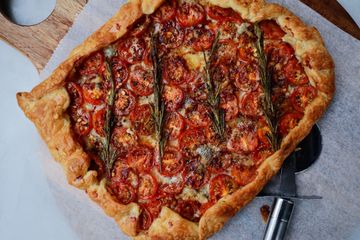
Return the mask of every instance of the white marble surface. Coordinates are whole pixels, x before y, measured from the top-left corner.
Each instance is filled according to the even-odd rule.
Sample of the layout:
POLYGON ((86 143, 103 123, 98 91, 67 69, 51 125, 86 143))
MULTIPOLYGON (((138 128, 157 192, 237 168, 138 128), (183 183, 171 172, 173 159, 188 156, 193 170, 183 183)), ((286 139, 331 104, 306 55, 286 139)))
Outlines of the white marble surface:
MULTIPOLYGON (((50 160, 51 158, 33 126, 23 115, 16 103, 15 92, 31 89, 40 79, 34 67, 26 58, 4 42, 0 41, 0 62, 1 82, 0 95, 2 99, 0 103, 0 183, 0 239, 9 240, 36 239, 67 240, 78 239, 105 239, 124 238, 118 231, 115 224, 111 220, 104 216, 100 209, 86 199, 85 194, 66 185, 65 180, 58 165, 50 160), (95 218, 85 219, 81 217, 86 215, 88 210, 95 218), (110 233, 103 238, 101 233, 104 229, 110 233), (78 213, 79 217, 74 216, 73 211, 78 213)), ((299 190, 304 193, 321 194, 326 198, 321 202, 309 202, 299 203, 295 213, 293 224, 290 229, 290 235, 300 239, 359 239, 359 230, 360 220, 359 211, 357 206, 352 213, 351 208, 356 205, 356 193, 347 194, 338 198, 333 198, 333 192, 345 193, 349 182, 356 185, 353 189, 360 191, 358 179, 348 179, 347 175, 359 174, 359 165, 360 155, 354 148, 359 146, 359 126, 355 120, 360 120, 358 107, 352 109, 349 103, 354 100, 359 104, 360 93, 359 86, 360 72, 344 72, 355 68, 355 64, 340 62, 344 57, 344 51, 351 56, 351 59, 359 61, 360 43, 350 44, 354 47, 352 54, 346 46, 346 41, 354 41, 350 37, 339 31, 339 40, 344 42, 341 46, 334 42, 329 42, 332 38, 330 28, 323 27, 319 30, 325 35, 325 39, 337 63, 337 71, 338 91, 335 101, 328 113, 320 123, 324 131, 326 131, 324 152, 318 163, 310 170, 300 177, 299 182, 302 186, 299 190), (332 130, 335 126, 353 134, 348 135, 350 145, 344 145, 336 140, 347 137, 332 130), (336 160, 354 164, 349 170, 348 166, 339 165, 337 169, 331 166, 322 171, 324 165, 333 164, 336 160), (308 184, 315 176, 324 185, 308 184), (346 81, 346 74, 353 74, 353 83, 346 81), (350 94, 345 92, 346 84, 353 88, 350 94), (338 201, 344 202, 347 209, 341 209, 341 205, 336 203, 338 201), (335 221, 339 214, 344 222, 335 221), (341 179, 333 179, 331 175, 342 176, 341 179), (320 227, 315 225, 315 221, 322 221, 320 227), (351 116, 355 119, 341 118, 346 115, 351 116), (336 153, 345 150, 345 155, 336 153), (341 128, 346 120, 346 128, 341 128), (347 223, 346 217, 352 221, 347 223), (295 224, 301 220, 301 225, 295 224), (347 159, 340 159, 341 155, 347 159), (335 209, 326 209, 327 206, 335 209), (301 232, 305 234, 298 237, 301 232), (326 211, 322 215, 320 211, 326 211)), ((272 199, 257 199, 233 219, 214 239, 259 239, 259 234, 251 234, 250 230, 256 228, 258 232, 262 232, 264 227, 261 223, 258 208, 263 203, 270 203, 272 199), (240 238, 245 235, 250 238, 240 238)), ((360 1, 356 0, 339 0, 353 4, 349 9, 356 9, 360 1)), ((307 22, 315 25, 320 24, 318 18, 314 20, 304 14, 307 22)), ((288 4, 294 12, 307 10, 305 8, 297 8, 297 4, 288 4)), ((93 19, 95 26, 102 23, 100 19, 93 19)))

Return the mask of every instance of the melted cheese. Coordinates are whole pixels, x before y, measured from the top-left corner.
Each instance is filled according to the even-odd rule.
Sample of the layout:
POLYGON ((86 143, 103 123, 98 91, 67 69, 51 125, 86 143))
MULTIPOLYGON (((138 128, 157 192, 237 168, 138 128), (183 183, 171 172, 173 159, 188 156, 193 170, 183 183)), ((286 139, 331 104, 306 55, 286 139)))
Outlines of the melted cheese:
POLYGON ((197 191, 188 187, 185 187, 182 192, 179 196, 181 199, 188 200, 196 200, 200 202, 200 203, 204 203, 208 202, 208 198, 205 196, 207 195, 205 189, 201 191, 197 191))
POLYGON ((205 64, 204 58, 202 52, 198 52, 200 53, 188 53, 183 55, 183 57, 186 61, 190 69, 195 69, 202 68, 205 64))

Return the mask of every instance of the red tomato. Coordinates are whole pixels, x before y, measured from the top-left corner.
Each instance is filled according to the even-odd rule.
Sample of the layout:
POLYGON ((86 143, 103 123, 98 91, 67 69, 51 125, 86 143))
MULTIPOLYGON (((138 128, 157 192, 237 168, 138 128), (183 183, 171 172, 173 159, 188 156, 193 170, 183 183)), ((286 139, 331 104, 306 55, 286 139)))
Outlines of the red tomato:
POLYGON ((225 40, 221 40, 220 39, 218 48, 214 57, 215 64, 217 65, 221 63, 225 64, 229 64, 234 62, 237 60, 238 50, 237 45, 233 40, 227 39, 225 40))
POLYGON ((201 213, 200 212, 201 203, 195 200, 179 200, 177 205, 176 210, 181 216, 191 221, 196 222, 200 220, 201 213))
POLYGON ((266 148, 270 147, 270 143, 268 137, 271 132, 269 127, 266 123, 263 125, 259 126, 257 130, 257 134, 262 146, 265 148, 266 148))
POLYGON ((205 18, 205 14, 204 10, 202 6, 196 3, 186 3, 186 2, 182 4, 177 8, 176 16, 178 21, 182 27, 188 27, 195 26, 201 23, 205 18))
POLYGON ((190 128, 182 133, 179 137, 180 146, 183 151, 188 152, 196 150, 197 147, 205 142, 206 139, 205 138, 204 131, 203 133, 202 129, 196 128, 190 128))
POLYGON ((157 22, 164 23, 174 18, 176 13, 176 7, 177 3, 175 0, 171 0, 166 2, 154 13, 154 20, 157 22))
POLYGON ((141 173, 140 176, 139 180, 138 195, 139 199, 143 199, 142 200, 146 199, 150 199, 154 197, 157 192, 158 188, 158 184, 156 178, 150 174, 146 173, 145 174, 141 173))
POLYGON ((284 73, 287 80, 291 83, 295 85, 302 85, 308 83, 309 80, 308 79, 307 75, 306 75, 302 66, 295 57, 294 57, 290 59, 284 67, 284 73))
POLYGON ((185 185, 187 185, 194 189, 199 189, 203 186, 208 182, 210 177, 210 173, 203 164, 202 165, 199 161, 195 160, 188 163, 186 163, 185 168, 182 174, 184 181, 185 185))
POLYGON ((231 168, 231 174, 234 178, 238 185, 243 186, 244 186, 253 181, 257 175, 256 168, 254 168, 234 166, 234 167, 231 168))
POLYGON ((123 86, 126 82, 129 76, 129 73, 128 68, 125 62, 119 58, 117 57, 116 57, 112 59, 112 71, 115 83, 115 87, 117 88, 123 86))
POLYGON ((177 57, 172 57, 165 60, 164 67, 163 75, 164 79, 167 83, 170 83, 176 85, 180 85, 186 83, 190 80, 189 75, 189 70, 186 62, 185 59, 179 56, 175 56, 177 57))
POLYGON ((126 155, 129 149, 131 149, 137 145, 138 143, 138 137, 135 132, 134 132, 127 128, 123 127, 117 127, 113 130, 112 135, 112 141, 113 139, 115 145, 120 151, 119 155, 126 155))
POLYGON ((153 221, 153 217, 151 213, 150 213, 148 209, 143 206, 142 205, 140 216, 139 214, 138 227, 139 229, 144 231, 149 229, 153 221))
POLYGON ((208 165, 208 170, 212 172, 213 173, 220 173, 226 171, 232 164, 232 157, 230 153, 222 152, 217 156, 213 157, 210 161, 208 165))
POLYGON ((232 9, 230 8, 224 8, 216 6, 208 6, 206 9, 206 11, 209 17, 219 21, 226 21, 224 22, 230 21, 234 21, 239 23, 243 22, 243 21, 240 15, 232 9))
POLYGON ((183 118, 179 113, 175 112, 172 112, 167 114, 165 124, 165 131, 168 135, 170 140, 174 140, 179 137, 180 133, 183 131, 185 123, 183 122, 185 122, 183 118))
POLYGON ((192 104, 186 108, 186 119, 188 124, 194 127, 205 127, 211 124, 211 120, 209 116, 209 111, 205 105, 201 104, 194 103, 192 104))
POLYGON ((282 116, 279 122, 279 132, 283 137, 288 134, 290 130, 297 126, 303 115, 302 113, 287 113, 282 116))
POLYGON ((85 102, 95 105, 99 105, 103 103, 106 96, 102 85, 98 83, 92 82, 87 82, 82 85, 83 93, 84 98, 85 102))
POLYGON ((277 40, 281 40, 285 33, 277 23, 273 20, 264 20, 260 22, 260 27, 264 34, 264 38, 266 39, 277 40))
POLYGON ((119 203, 123 204, 125 205, 135 201, 136 199, 136 192, 130 185, 120 182, 115 182, 117 183, 112 183, 110 186, 111 189, 119 203))
POLYGON ((153 150, 143 145, 139 145, 141 146, 136 147, 128 154, 127 163, 130 166, 140 171, 141 172, 146 172, 150 171, 153 164, 153 150))
POLYGON ((245 94, 240 101, 240 104, 239 109, 240 113, 246 116, 253 117, 260 115, 261 111, 261 103, 260 94, 258 91, 254 91, 245 94))
POLYGON ((183 42, 184 38, 184 32, 182 28, 174 21, 169 21, 162 25, 160 30, 159 39, 159 43, 165 46, 165 48, 176 48, 180 46, 183 42))
POLYGON ((127 115, 135 108, 136 100, 134 96, 130 90, 124 89, 119 89, 116 94, 114 105, 115 107, 115 115, 118 116, 123 116, 127 115))
POLYGON ((179 87, 168 85, 166 85, 163 90, 163 96, 166 108, 169 111, 173 111, 178 109, 182 104, 184 96, 183 92, 179 87))
POLYGON ((196 51, 203 51, 208 49, 211 48, 213 42, 215 37, 215 35, 212 30, 206 28, 202 26, 197 26, 197 27, 189 29, 187 29, 185 38, 185 42, 189 45, 196 51))
POLYGON ((76 134, 80 136, 84 136, 89 134, 92 128, 92 115, 86 110, 82 108, 73 108, 70 114, 73 120, 74 124, 74 130, 76 134))
POLYGON ((135 170, 133 169, 120 164, 116 164, 114 167, 113 174, 111 178, 111 181, 114 182, 121 182, 126 184, 129 185, 135 189, 137 189, 139 185, 139 177, 135 170))
POLYGON ((151 69, 153 65, 151 55, 150 49, 146 49, 144 59, 144 63, 146 67, 151 67, 151 69))
POLYGON ((305 108, 312 100, 316 98, 317 94, 317 90, 314 87, 310 86, 298 86, 298 88, 297 86, 292 94, 291 93, 290 99, 292 104, 296 111, 303 112, 305 108))
POLYGON ((258 146, 259 143, 257 135, 253 128, 249 126, 250 127, 245 127, 237 128, 233 129, 229 140, 227 144, 227 148, 231 151, 241 154, 248 154, 256 150, 258 146))
POLYGON ((130 64, 134 64, 143 60, 146 47, 146 45, 143 39, 135 37, 130 37, 123 40, 120 40, 117 46, 118 54, 123 60, 130 64))
POLYGON ((214 82, 221 82, 219 83, 226 82, 229 78, 229 67, 223 64, 220 64, 215 67, 213 71, 212 78, 214 82))
POLYGON ((284 64, 285 63, 290 59, 294 57, 294 54, 295 52, 291 45, 288 43, 284 42, 280 41, 282 42, 275 42, 272 44, 267 44, 265 47, 265 51, 269 57, 269 60, 270 62, 275 64, 280 63, 284 64))
POLYGON ((93 116, 93 127, 95 130, 99 135, 104 137, 105 135, 105 130, 104 130, 106 114, 106 109, 104 108, 101 109, 96 111, 93 116))
POLYGON ((81 106, 83 103, 83 97, 82 88, 77 84, 73 82, 69 82, 66 84, 66 88, 69 95, 72 103, 77 106, 81 106))
POLYGON ((238 113, 238 102, 237 97, 233 94, 223 94, 221 95, 220 104, 220 108, 224 109, 225 113, 225 120, 228 121, 237 117, 238 113))
POLYGON ((105 68, 104 61, 104 57, 102 53, 100 52, 97 52, 93 53, 85 59, 82 62, 77 68, 81 75, 85 75, 87 76, 99 74, 100 75, 104 72, 105 68))
POLYGON ((138 37, 145 33, 148 29, 151 22, 150 23, 150 18, 146 16, 143 16, 133 23, 130 28, 131 30, 130 34, 133 36, 138 37))
POLYGON ((180 194, 182 191, 184 187, 184 183, 182 179, 183 178, 180 178, 180 182, 169 183, 165 183, 161 185, 160 190, 162 193, 167 194, 180 194))
POLYGON ((130 119, 133 124, 135 130, 141 135, 151 135, 154 131, 154 122, 152 116, 151 108, 149 104, 143 104, 145 105, 140 105, 136 106, 134 110, 130 113, 130 119))
POLYGON ((242 63, 236 68, 232 68, 230 71, 229 77, 234 83, 234 85, 242 91, 247 92, 255 90, 259 85, 259 81, 258 70, 257 66, 255 64, 247 63, 242 63))
POLYGON ((184 161, 182 157, 182 155, 179 150, 173 149, 169 149, 164 152, 161 162, 161 172, 160 170, 160 166, 158 165, 159 172, 163 175, 166 176, 171 177, 173 176, 182 170, 184 166, 184 161))
POLYGON ((232 177, 228 175, 224 174, 220 174, 216 176, 210 181, 210 188, 209 192, 210 194, 210 198, 216 201, 229 194, 230 194, 235 191, 238 187, 238 185, 232 177))
POLYGON ((154 81, 152 72, 150 69, 146 69, 141 66, 136 66, 132 72, 130 74, 130 85, 132 90, 137 94, 141 96, 148 96, 153 93, 153 85, 154 81))

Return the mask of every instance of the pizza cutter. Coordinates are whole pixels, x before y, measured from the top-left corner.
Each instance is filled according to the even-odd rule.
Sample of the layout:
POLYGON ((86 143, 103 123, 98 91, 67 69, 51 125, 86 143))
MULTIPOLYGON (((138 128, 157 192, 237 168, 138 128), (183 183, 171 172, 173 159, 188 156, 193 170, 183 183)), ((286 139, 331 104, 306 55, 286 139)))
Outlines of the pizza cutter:
MULTIPOLYGON (((271 210, 263 240, 283 240, 290 220, 294 206, 294 199, 321 199, 321 197, 315 196, 297 196, 295 174, 303 171, 312 165, 318 158, 321 152, 321 147, 322 149, 320 131, 318 126, 315 124, 310 133, 298 146, 298 150, 294 152, 285 160, 278 177, 275 181, 279 181, 279 189, 278 193, 274 194, 275 198, 271 210)), ((266 187, 260 196, 268 195, 270 194, 266 194, 266 187)))

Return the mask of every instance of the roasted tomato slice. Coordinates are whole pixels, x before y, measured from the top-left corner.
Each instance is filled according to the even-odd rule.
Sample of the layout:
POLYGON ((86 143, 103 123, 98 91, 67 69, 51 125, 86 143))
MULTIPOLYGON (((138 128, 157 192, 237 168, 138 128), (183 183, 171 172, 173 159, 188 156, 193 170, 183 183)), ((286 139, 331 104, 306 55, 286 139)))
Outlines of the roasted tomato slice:
POLYGON ((240 113, 246 116, 253 117, 260 115, 261 111, 261 103, 260 92, 256 91, 251 92, 247 93, 241 98, 240 102, 240 106, 239 107, 240 113))
POLYGON ((153 17, 156 22, 164 23, 174 18, 176 13, 176 9, 177 1, 173 0, 169 0, 171 1, 166 1, 155 13, 153 17))
POLYGON ((130 80, 129 78, 131 88, 135 93, 141 96, 148 96, 153 93, 153 85, 154 81, 153 77, 152 72, 150 69, 146 69, 141 66, 136 66, 130 75, 130 80))
POLYGON ((177 57, 171 57, 165 60, 163 76, 165 81, 172 84, 176 85, 180 85, 188 82, 189 80, 189 70, 186 62, 185 59, 179 56, 175 56, 177 57))
POLYGON ((140 199, 144 200, 153 198, 157 192, 158 188, 158 183, 155 177, 149 173, 141 173, 139 177, 138 197, 140 199))
POLYGON ((317 95, 317 91, 314 87, 310 86, 297 86, 294 91, 291 95, 290 97, 292 104, 297 111, 302 112, 303 112, 305 108, 317 95))
POLYGON ((170 140, 174 140, 179 137, 179 136, 183 130, 185 125, 185 121, 181 115, 179 113, 175 112, 172 112, 166 115, 165 127, 165 131, 168 135, 170 140))
POLYGON ((105 136, 105 132, 104 128, 105 124, 106 111, 105 108, 103 108, 101 109, 96 111, 93 116, 93 127, 97 133, 101 136, 105 136))
POLYGON ((144 145, 139 145, 139 146, 132 149, 128 155, 127 162, 128 165, 140 171, 141 172, 148 172, 150 171, 153 164, 153 150, 148 147, 144 145))
POLYGON ((223 94, 221 95, 220 104, 220 108, 224 109, 225 113, 225 120, 228 121, 237 117, 238 113, 238 102, 237 97, 233 94, 223 94))
POLYGON ((179 138, 181 150, 184 152, 191 152, 195 150, 200 145, 204 143, 206 139, 203 130, 199 128, 190 128, 182 133, 179 138))
POLYGON ((284 114, 281 118, 279 122, 279 133, 283 136, 287 135, 291 129, 295 128, 298 124, 301 119, 302 119, 303 115, 304 114, 300 113, 294 112, 296 113, 290 113, 284 114))
POLYGON ((136 37, 138 37, 140 36, 147 31, 151 22, 149 17, 145 16, 143 16, 133 23, 130 28, 131 30, 130 34, 136 37))
POLYGON ((184 32, 182 28, 174 21, 169 21, 165 23, 164 23, 161 28, 160 30, 159 39, 160 44, 164 45, 166 49, 167 48, 176 48, 180 46, 183 43, 184 39, 184 32))
POLYGON ((128 149, 132 148, 137 145, 138 137, 131 129, 123 127, 117 127, 113 130, 112 134, 112 138, 114 142, 114 143, 118 148, 122 150, 124 149, 128 149))
POLYGON ((144 231, 145 230, 149 229, 153 221, 153 217, 151 213, 146 207, 142 206, 140 216, 139 214, 138 227, 139 229, 144 231))
POLYGON ((234 82, 234 85, 242 91, 247 92, 255 90, 259 85, 259 79, 257 66, 253 64, 249 63, 239 63, 241 64, 237 67, 230 70, 229 78, 234 82))
POLYGON ((187 29, 185 39, 186 44, 190 45, 195 51, 203 51, 208 49, 211 47, 215 37, 215 35, 213 31, 204 27, 205 26, 198 26, 196 27, 187 29))
POLYGON ((256 150, 258 146, 259 142, 257 135, 253 127, 249 126, 244 126, 242 127, 233 129, 229 140, 227 144, 227 148, 231 151, 241 154, 248 154, 256 150))
POLYGON ((95 105, 99 105, 102 104, 106 96, 103 85, 100 83, 98 83, 93 80, 89 80, 82 85, 83 90, 83 94, 85 102, 95 105))
POLYGON ((115 115, 118 116, 124 116, 129 114, 135 107, 136 101, 135 97, 130 90, 124 89, 119 89, 116 94, 114 106, 115 106, 115 115))
POLYGON ((215 82, 221 82, 219 83, 226 82, 228 79, 229 81, 229 73, 230 75, 229 67, 223 64, 220 64, 216 66, 217 67, 213 70, 213 74, 212 77, 215 82))
POLYGON ((115 87, 117 88, 123 86, 126 82, 129 76, 129 73, 128 68, 125 62, 119 58, 117 57, 112 59, 112 71, 115 83, 115 87))
POLYGON ((176 17, 178 21, 182 27, 188 27, 195 26, 202 22, 205 18, 205 12, 202 6, 196 3, 183 3, 177 8, 176 17))
POLYGON ((135 130, 141 135, 151 135, 154 131, 154 122, 151 113, 151 108, 149 104, 143 104, 145 105, 140 105, 136 106, 134 110, 130 113, 130 119, 133 124, 135 130))
POLYGON ((78 108, 72 108, 72 110, 70 114, 74 122, 74 129, 77 135, 82 136, 89 134, 92 128, 92 115, 86 110, 80 107, 78 108))
POLYGON ((291 83, 295 85, 302 85, 308 83, 308 78, 302 66, 295 57, 294 57, 290 59, 284 67, 284 71, 286 79, 291 83))
POLYGON ((275 65, 279 63, 283 64, 285 63, 294 56, 294 50, 290 44, 285 42, 280 41, 282 42, 275 42, 271 44, 267 44, 265 47, 265 51, 267 54, 269 59, 270 65, 275 65))
POLYGON ((231 176, 224 174, 220 174, 216 176, 210 181, 210 188, 209 192, 210 194, 210 198, 216 201, 229 194, 230 194, 236 190, 239 186, 231 176))
POLYGON ((178 177, 178 181, 169 183, 163 183, 160 188, 160 192, 164 194, 180 194, 182 191, 184 187, 184 183, 182 177, 178 177))
POLYGON ((210 173, 206 168, 206 166, 201 163, 197 160, 194 160, 187 163, 186 163, 184 171, 182 173, 185 185, 189 186, 194 189, 199 189, 203 186, 208 182, 210 177, 210 173))
POLYGON ((257 175, 256 168, 253 167, 235 166, 231 168, 231 174, 234 178, 238 185, 243 186, 244 186, 253 181, 257 175))
POLYGON ((260 27, 261 29, 264 33, 264 38, 266 39, 277 40, 281 40, 285 33, 277 23, 273 20, 264 20, 260 22, 260 27))
POLYGON ((135 37, 130 37, 123 40, 120 40, 117 46, 118 55, 125 61, 130 64, 133 64, 139 62, 143 60, 146 47, 146 45, 143 39, 135 37))
POLYGON ((207 15, 211 18, 220 21, 232 21, 240 23, 243 22, 243 21, 240 15, 232 9, 230 8, 224 8, 216 6, 208 6, 206 9, 207 15))
POLYGON ((175 210, 183 217, 191 221, 192 221, 196 222, 200 220, 201 215, 200 211, 201 203, 195 200, 180 200, 179 199, 178 204, 175 210))
POLYGON ((222 63, 223 64, 229 64, 235 62, 237 58, 238 53, 237 44, 232 40, 227 39, 225 40, 221 40, 220 39, 218 48, 214 57, 214 64, 218 65, 218 64, 222 63))
POLYGON ((81 106, 83 103, 83 95, 82 88, 77 84, 72 82, 68 82, 66 85, 66 87, 67 91, 70 96, 70 98, 73 104, 77 106, 81 106))
POLYGON ((100 75, 104 72, 105 68, 104 61, 104 57, 102 53, 100 52, 96 52, 94 53, 93 53, 88 57, 84 60, 82 62, 77 68, 81 75, 84 75, 89 76, 98 74, 100 75))
POLYGON ((136 199, 136 192, 134 188, 129 185, 125 183, 119 182, 115 182, 111 183, 110 187, 112 190, 112 191, 119 203, 124 204, 126 204, 125 205, 135 201, 136 199))
POLYGON ((113 174, 111 178, 111 181, 116 182, 120 182, 125 183, 131 186, 135 189, 137 189, 139 185, 139 177, 135 170, 121 164, 117 164, 114 166, 113 173, 113 174))
POLYGON ((188 105, 186 109, 186 119, 188 124, 194 127, 205 127, 211 124, 211 120, 209 116, 209 111, 205 105, 200 103, 194 103, 189 105, 188 105))
POLYGON ((173 149, 169 149, 164 152, 161 163, 161 170, 159 164, 158 166, 159 171, 162 175, 170 177, 173 176, 182 170, 184 166, 184 161, 182 157, 182 155, 179 150, 173 149))
POLYGON ((173 111, 178 109, 181 105, 183 101, 184 95, 182 90, 178 87, 170 85, 166 85, 163 90, 163 94, 165 105, 168 111, 173 111))
POLYGON ((213 173, 219 173, 227 171, 227 170, 232 164, 232 156, 230 153, 222 152, 220 154, 212 158, 209 162, 208 169, 213 173))

